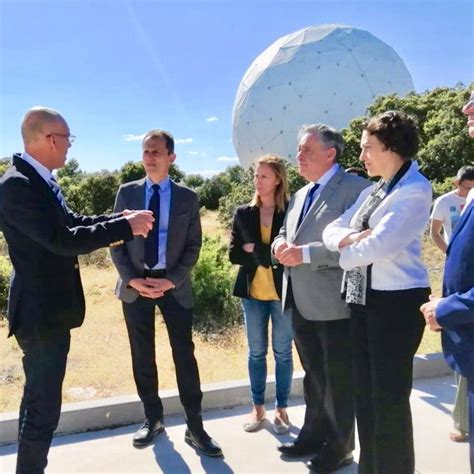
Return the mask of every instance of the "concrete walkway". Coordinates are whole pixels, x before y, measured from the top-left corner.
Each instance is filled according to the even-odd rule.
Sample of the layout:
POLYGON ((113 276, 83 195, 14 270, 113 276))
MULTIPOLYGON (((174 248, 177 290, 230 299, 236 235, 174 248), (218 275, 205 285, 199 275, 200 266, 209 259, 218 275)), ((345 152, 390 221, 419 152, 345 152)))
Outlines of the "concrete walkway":
MULTIPOLYGON (((205 413, 205 425, 208 432, 221 444, 225 455, 224 459, 212 459, 197 455, 194 450, 184 443, 184 427, 182 417, 174 416, 166 418, 166 432, 158 437, 152 446, 139 450, 132 447, 131 440, 133 434, 139 425, 59 437, 55 438, 50 452, 47 473, 138 473, 161 472, 173 474, 206 473, 220 474, 241 473, 308 473, 304 463, 307 459, 285 461, 280 458, 276 446, 295 437, 302 423, 304 412, 304 401, 300 398, 292 401, 289 411, 290 418, 294 425, 288 435, 275 435, 271 429, 271 423, 267 421, 263 429, 255 433, 246 433, 240 428, 248 411, 248 407, 213 410, 205 413)), ((450 414, 455 393, 453 378, 449 377, 415 380, 412 396, 417 473, 469 473, 468 443, 456 444, 448 440, 448 433, 452 425, 450 414)), ((16 444, 0 447, 0 470, 2 474, 13 473, 16 459, 16 444)), ((337 472, 341 474, 357 473, 357 466, 355 462, 353 465, 337 472)), ((268 419, 272 419, 272 407, 268 406, 268 419)))

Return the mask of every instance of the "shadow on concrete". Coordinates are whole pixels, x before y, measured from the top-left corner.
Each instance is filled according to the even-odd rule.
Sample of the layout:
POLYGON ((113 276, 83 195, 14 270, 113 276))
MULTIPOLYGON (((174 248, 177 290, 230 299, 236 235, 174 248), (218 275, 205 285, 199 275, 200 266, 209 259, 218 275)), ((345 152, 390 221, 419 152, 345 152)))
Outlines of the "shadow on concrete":
POLYGON ((436 384, 430 383, 430 379, 423 379, 415 381, 413 388, 421 392, 419 398, 424 402, 430 405, 440 411, 448 415, 451 415, 451 410, 446 407, 446 405, 452 405, 455 399, 456 387, 454 377, 446 377, 438 380, 436 384))

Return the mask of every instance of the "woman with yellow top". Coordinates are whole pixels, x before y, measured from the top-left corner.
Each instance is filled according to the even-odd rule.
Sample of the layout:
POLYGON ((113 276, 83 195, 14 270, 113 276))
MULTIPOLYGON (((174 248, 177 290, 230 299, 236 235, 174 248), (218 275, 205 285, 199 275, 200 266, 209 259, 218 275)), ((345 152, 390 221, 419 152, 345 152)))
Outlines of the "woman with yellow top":
POLYGON ((250 204, 238 207, 234 216, 230 247, 230 259, 232 263, 240 265, 234 289, 234 295, 242 298, 248 344, 248 363, 253 409, 244 424, 244 431, 256 431, 265 419, 265 392, 267 372, 266 358, 268 349, 268 324, 271 317, 272 324, 272 345, 275 362, 276 394, 276 408, 273 429, 278 434, 287 432, 290 426, 287 409, 293 371, 291 313, 282 311, 281 294, 283 266, 271 263, 270 245, 282 225, 288 201, 286 169, 283 160, 273 155, 268 155, 257 160, 254 175, 255 194, 250 204))

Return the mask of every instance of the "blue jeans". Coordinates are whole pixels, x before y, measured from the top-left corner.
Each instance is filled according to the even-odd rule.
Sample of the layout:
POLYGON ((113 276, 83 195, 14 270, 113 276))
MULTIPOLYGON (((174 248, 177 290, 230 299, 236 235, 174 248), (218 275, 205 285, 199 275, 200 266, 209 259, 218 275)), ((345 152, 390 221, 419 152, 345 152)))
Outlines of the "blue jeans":
POLYGON ((280 408, 287 408, 291 386, 293 370, 292 349, 292 330, 291 311, 282 312, 281 301, 276 300, 270 301, 263 301, 250 298, 242 300, 249 351, 248 356, 248 367, 250 379, 252 399, 254 405, 263 405, 265 401, 265 394, 267 370, 266 358, 268 350, 268 323, 271 316, 272 323, 272 345, 275 362, 276 394, 276 406, 280 408))

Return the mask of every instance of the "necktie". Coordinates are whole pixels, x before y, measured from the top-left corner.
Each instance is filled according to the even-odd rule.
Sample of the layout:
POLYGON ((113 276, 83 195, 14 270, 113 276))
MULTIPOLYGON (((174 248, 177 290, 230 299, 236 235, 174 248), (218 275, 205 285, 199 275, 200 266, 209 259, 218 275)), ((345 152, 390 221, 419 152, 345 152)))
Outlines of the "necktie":
POLYGON ((153 269, 158 261, 159 232, 160 197, 159 192, 160 186, 156 184, 151 187, 153 192, 153 193, 150 199, 148 209, 152 211, 155 219, 152 230, 148 234, 147 238, 145 240, 145 262, 149 269, 153 269))
POLYGON ((58 183, 57 183, 56 179, 52 176, 51 177, 48 184, 54 193, 56 197, 56 198, 65 210, 67 210, 67 206, 58 183))
POLYGON ((311 206, 314 194, 319 187, 319 183, 314 183, 312 187, 309 190, 306 196, 305 200, 298 222, 298 227, 300 226, 309 209, 311 206))

